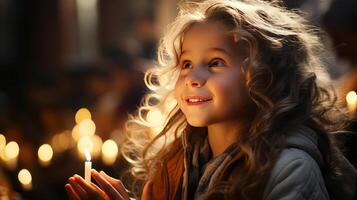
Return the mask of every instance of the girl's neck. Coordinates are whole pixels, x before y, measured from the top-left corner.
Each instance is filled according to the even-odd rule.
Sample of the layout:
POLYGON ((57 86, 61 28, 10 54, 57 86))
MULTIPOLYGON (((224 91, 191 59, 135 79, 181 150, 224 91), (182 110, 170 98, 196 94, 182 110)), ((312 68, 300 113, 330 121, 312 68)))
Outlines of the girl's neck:
POLYGON ((211 150, 212 150, 213 158, 216 157, 222 153, 232 144, 238 141, 239 137, 242 133, 244 131, 246 131, 247 124, 245 124, 245 122, 232 121, 228 121, 228 122, 213 124, 208 126, 208 138, 211 150))

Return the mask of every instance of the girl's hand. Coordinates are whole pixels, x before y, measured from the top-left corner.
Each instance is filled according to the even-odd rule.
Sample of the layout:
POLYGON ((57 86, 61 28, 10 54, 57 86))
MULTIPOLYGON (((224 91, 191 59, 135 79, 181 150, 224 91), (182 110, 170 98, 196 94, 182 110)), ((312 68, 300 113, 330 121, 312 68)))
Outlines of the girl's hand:
MULTIPOLYGON (((129 200, 131 199, 128 194, 127 191, 121 181, 113 178, 109 176, 102 171, 99 174, 96 170, 92 169, 91 174, 96 181, 98 183, 99 187, 93 183, 88 183, 81 177, 77 175, 69 178, 69 183, 65 187, 70 198, 74 200, 83 200, 87 199, 100 200, 129 200)), ((152 182, 148 181, 144 187, 142 196, 142 200, 152 200, 152 182)))

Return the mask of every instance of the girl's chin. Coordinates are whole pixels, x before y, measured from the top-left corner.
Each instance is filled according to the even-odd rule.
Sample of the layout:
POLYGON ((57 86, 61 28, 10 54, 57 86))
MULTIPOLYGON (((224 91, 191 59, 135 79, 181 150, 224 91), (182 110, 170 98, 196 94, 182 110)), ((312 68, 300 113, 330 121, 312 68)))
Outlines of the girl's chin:
POLYGON ((205 127, 209 125, 206 121, 198 120, 187 120, 189 125, 193 127, 205 127))

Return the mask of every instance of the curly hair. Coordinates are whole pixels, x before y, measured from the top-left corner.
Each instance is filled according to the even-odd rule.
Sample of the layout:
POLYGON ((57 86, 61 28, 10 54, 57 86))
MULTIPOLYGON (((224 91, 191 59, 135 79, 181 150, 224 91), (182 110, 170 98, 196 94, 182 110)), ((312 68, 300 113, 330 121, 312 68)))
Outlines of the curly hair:
POLYGON ((173 91, 179 73, 178 62, 185 33, 195 23, 220 22, 226 26, 232 34, 239 37, 242 51, 245 56, 243 67, 245 82, 249 97, 254 103, 256 108, 254 118, 251 122, 249 131, 240 138, 238 155, 224 168, 226 172, 221 176, 221 183, 217 184, 217 189, 210 192, 210 197, 215 198, 221 194, 227 198, 234 196, 239 199, 259 199, 266 183, 267 177, 279 153, 284 147, 284 141, 286 134, 289 130, 301 125, 307 125, 318 133, 320 150, 324 156, 329 171, 336 173, 330 146, 335 144, 330 133, 336 132, 343 129, 348 124, 348 118, 344 111, 337 102, 337 98, 328 75, 320 58, 324 49, 319 38, 321 31, 314 27, 310 26, 298 11, 292 11, 282 7, 280 1, 243 0, 239 1, 227 0, 209 0, 201 2, 184 2, 180 6, 180 10, 176 19, 169 27, 160 41, 156 66, 147 71, 145 81, 151 93, 145 96, 142 105, 136 114, 131 116, 127 124, 127 139, 122 148, 122 154, 133 166, 131 171, 134 176, 142 181, 154 177, 160 167, 179 143, 175 142, 179 140, 184 131, 192 131, 176 101, 173 91), (153 123, 148 119, 149 113, 160 111, 163 119, 159 122, 153 123))

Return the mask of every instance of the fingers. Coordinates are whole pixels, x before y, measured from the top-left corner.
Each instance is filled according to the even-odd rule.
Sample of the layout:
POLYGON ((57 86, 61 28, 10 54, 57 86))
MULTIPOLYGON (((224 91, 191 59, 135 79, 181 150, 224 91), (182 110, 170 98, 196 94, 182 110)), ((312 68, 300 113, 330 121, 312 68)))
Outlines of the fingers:
POLYGON ((127 199, 129 198, 124 198, 109 182, 96 171, 97 170, 92 169, 92 176, 99 185, 110 198, 111 199, 127 199))
POLYGON ((75 175, 74 178, 75 178, 75 182, 85 191, 87 196, 91 198, 89 199, 105 199, 106 195, 100 188, 93 183, 88 183, 81 177, 77 175, 75 175))
POLYGON ((75 178, 74 177, 70 177, 69 179, 69 183, 71 187, 71 192, 75 192, 73 193, 76 194, 77 197, 79 197, 79 199, 88 199, 88 197, 84 189, 77 183, 76 182, 75 178))
POLYGON ((152 198, 152 181, 149 180, 145 185, 143 189, 142 198, 142 200, 151 200, 152 198))
POLYGON ((78 196, 70 184, 66 184, 65 187, 66 190, 68 195, 69 196, 71 200, 80 200, 79 196, 78 196))
POLYGON ((86 182, 81 176, 75 175, 69 179, 69 183, 65 187, 67 191, 69 197, 74 200, 91 199, 97 199, 95 200, 104 199, 112 199, 129 200, 130 198, 124 186, 120 180, 112 178, 103 172, 99 173, 95 170, 92 170, 92 176, 97 183, 100 187, 91 182, 91 183, 86 182))
POLYGON ((122 195, 124 199, 129 199, 129 196, 128 191, 120 180, 113 178, 109 176, 103 171, 101 171, 100 174, 111 184, 112 184, 113 187, 122 195))

